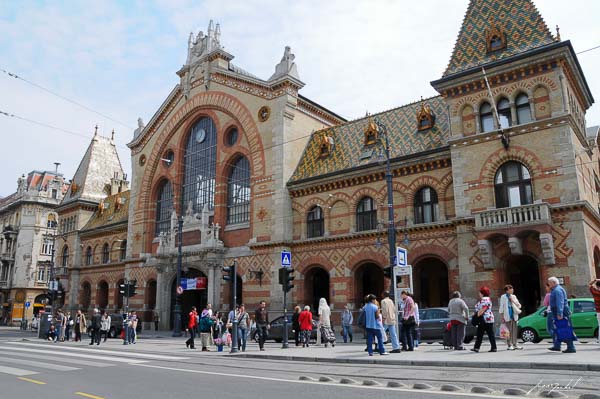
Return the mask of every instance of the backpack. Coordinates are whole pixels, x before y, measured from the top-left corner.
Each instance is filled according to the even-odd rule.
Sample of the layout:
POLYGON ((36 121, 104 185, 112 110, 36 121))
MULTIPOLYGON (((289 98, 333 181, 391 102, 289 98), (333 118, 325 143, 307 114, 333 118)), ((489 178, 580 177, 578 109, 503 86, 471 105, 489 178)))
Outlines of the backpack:
POLYGON ((199 327, 201 332, 210 332, 210 329, 213 323, 209 316, 207 315, 202 317, 201 316, 199 323, 199 327))

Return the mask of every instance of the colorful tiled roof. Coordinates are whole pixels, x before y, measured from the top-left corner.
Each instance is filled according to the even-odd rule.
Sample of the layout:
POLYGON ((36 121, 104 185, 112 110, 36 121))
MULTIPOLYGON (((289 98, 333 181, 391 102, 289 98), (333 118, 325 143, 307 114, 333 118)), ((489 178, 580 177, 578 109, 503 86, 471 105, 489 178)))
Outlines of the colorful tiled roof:
POLYGON ((82 232, 109 225, 121 223, 127 223, 128 217, 128 211, 130 195, 130 190, 112 195, 107 197, 101 201, 96 211, 82 230, 82 232))
POLYGON ((365 146, 365 130, 370 120, 378 120, 387 127, 390 143, 390 157, 394 158, 417 153, 445 146, 450 135, 448 120, 447 107, 442 97, 437 96, 377 114, 325 129, 314 133, 308 143, 296 169, 291 178, 290 183, 309 178, 336 172, 377 161, 380 150, 385 150, 382 145, 365 146), (423 106, 429 106, 435 116, 435 123, 433 127, 426 130, 418 131, 417 124, 417 113, 423 106), (332 138, 334 143, 330 155, 320 158, 323 133, 332 138))
POLYGON ((507 58, 514 55, 549 44, 555 41, 546 24, 534 4, 529 0, 471 0, 466 13, 448 66, 443 77, 501 59, 507 58), (488 53, 486 39, 486 32, 494 24, 501 27, 505 34, 507 46, 503 49, 488 53))

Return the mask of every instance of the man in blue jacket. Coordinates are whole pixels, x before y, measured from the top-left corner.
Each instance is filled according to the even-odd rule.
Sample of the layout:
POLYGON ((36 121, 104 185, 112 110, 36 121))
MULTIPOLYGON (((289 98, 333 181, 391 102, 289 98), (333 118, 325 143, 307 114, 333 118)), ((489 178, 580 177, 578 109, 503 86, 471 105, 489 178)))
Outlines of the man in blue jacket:
MULTIPOLYGON (((566 292, 559 282, 558 278, 554 277, 551 277, 547 280, 551 287, 550 306, 551 313, 547 316, 553 318, 553 321, 562 320, 563 318, 568 320, 571 312, 569 306, 566 292)), ((561 340, 559 340, 557 331, 555 329, 553 337, 553 346, 548 350, 555 351, 561 351, 561 340)), ((561 352, 566 353, 574 353, 576 352, 573 339, 567 339, 565 341, 567 345, 567 349, 561 352)))

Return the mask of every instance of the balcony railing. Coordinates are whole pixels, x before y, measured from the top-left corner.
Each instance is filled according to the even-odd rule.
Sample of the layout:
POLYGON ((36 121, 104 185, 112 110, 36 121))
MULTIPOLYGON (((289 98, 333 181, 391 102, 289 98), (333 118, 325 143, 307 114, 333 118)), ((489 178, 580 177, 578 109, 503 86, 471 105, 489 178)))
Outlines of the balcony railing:
POLYGON ((542 203, 537 204, 533 204, 516 207, 496 209, 475 213, 476 228, 482 229, 507 227, 517 225, 536 224, 551 223, 550 212, 548 204, 542 203))

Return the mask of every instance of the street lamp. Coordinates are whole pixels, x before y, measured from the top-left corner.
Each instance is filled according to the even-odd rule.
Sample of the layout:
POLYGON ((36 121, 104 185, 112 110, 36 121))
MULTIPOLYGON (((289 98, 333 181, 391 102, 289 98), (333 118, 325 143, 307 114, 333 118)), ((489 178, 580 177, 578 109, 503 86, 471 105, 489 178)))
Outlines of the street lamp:
POLYGON ((173 313, 174 315, 174 326, 172 334, 173 337, 182 337, 181 326, 181 314, 180 295, 178 289, 181 283, 182 255, 182 238, 183 222, 183 218, 180 216, 178 219, 178 252, 177 259, 176 282, 175 305, 173 313))

